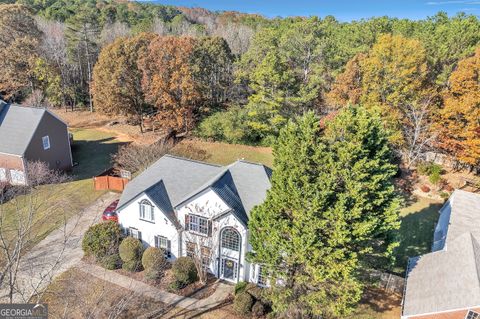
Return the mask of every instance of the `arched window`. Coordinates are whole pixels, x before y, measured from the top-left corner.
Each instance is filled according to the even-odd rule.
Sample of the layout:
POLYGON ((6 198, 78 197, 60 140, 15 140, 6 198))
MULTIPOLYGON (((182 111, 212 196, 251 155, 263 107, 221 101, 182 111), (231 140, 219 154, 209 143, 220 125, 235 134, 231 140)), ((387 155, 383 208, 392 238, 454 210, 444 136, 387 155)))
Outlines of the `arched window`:
POLYGON ((148 200, 144 199, 139 203, 140 205, 140 219, 152 222, 154 221, 154 208, 153 206, 148 200))
POLYGON ((240 249, 240 234, 235 229, 231 228, 227 228, 222 231, 221 240, 221 247, 223 248, 230 249, 235 251, 239 251, 240 249))

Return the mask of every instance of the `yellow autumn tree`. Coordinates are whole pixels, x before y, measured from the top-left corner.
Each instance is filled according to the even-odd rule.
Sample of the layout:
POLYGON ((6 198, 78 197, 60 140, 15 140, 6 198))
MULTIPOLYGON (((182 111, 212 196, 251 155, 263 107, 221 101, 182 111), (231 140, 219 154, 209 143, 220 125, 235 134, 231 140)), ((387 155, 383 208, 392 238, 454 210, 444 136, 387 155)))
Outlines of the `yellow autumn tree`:
POLYGON ((379 37, 366 58, 360 61, 362 76, 362 88, 361 101, 365 106, 379 108, 388 126, 392 131, 392 141, 399 145, 403 144, 404 138, 401 128, 405 119, 404 113, 408 105, 422 98, 427 83, 428 73, 426 52, 420 41, 414 39, 410 39, 397 35, 386 34, 379 37))
POLYGON ((444 106, 439 114, 438 129, 441 133, 439 142, 439 146, 444 150, 462 162, 472 165, 476 165, 480 164, 480 46, 472 56, 460 61, 457 68, 451 75, 449 81, 449 87, 444 96, 444 106))

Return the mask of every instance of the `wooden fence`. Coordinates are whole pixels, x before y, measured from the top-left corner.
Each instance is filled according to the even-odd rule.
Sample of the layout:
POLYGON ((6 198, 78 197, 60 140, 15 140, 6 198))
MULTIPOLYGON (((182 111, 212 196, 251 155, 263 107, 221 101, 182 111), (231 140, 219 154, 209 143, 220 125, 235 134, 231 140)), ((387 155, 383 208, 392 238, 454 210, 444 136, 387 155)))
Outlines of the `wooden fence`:
POLYGON ((113 169, 110 169, 95 177, 94 178, 94 190, 112 190, 122 192, 124 189, 129 180, 125 178, 119 176, 114 173, 113 169))

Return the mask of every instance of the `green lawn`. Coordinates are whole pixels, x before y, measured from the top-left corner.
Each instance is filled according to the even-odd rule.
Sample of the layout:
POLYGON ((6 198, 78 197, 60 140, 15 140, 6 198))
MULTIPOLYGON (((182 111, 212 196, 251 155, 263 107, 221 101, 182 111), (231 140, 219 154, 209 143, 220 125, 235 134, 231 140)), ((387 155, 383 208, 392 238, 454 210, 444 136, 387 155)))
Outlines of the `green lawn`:
POLYGON ((261 163, 270 167, 272 167, 273 161, 272 149, 268 147, 257 147, 238 144, 231 144, 216 142, 210 142, 199 140, 185 140, 180 143, 180 147, 191 147, 203 150, 207 153, 207 157, 205 161, 212 163, 223 165, 230 164, 236 160, 242 158, 249 161, 257 163, 261 163))
POLYGON ((73 152, 73 161, 78 163, 71 174, 71 180, 65 183, 54 185, 43 185, 28 195, 17 196, 14 200, 2 205, 0 212, 6 224, 13 223, 19 211, 18 207, 23 208, 34 206, 35 211, 31 239, 28 246, 33 246, 44 238, 53 230, 62 225, 65 220, 79 212, 106 192, 94 191, 92 177, 110 166, 110 157, 120 144, 111 134, 94 130, 72 129, 74 137, 73 152))
POLYGON ((414 202, 410 203, 400 211, 401 225, 399 235, 400 245, 396 251, 396 265, 394 271, 400 275, 404 275, 405 269, 407 264, 408 258, 416 256, 430 252, 434 233, 434 228, 439 216, 439 211, 443 204, 442 202, 434 201, 423 198, 417 198, 414 202))

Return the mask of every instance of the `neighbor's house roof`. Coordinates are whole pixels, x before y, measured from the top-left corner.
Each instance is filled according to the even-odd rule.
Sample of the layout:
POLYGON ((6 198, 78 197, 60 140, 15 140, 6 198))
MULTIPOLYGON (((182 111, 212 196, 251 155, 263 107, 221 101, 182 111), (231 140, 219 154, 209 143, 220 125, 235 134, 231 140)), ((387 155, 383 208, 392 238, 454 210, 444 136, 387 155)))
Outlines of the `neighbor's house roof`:
POLYGON ((404 298, 403 311, 403 317, 453 310, 463 309, 480 305, 480 195, 458 190, 456 190, 441 210, 441 214, 436 228, 434 243, 432 247, 432 253, 410 259, 407 271, 407 278, 404 298))
POLYGON ((0 153, 16 155, 22 156, 25 152, 40 122, 47 110, 40 108, 35 108, 9 104, 1 101, 0 106, 0 153))
POLYGON ((118 210, 142 194, 146 194, 177 224, 173 209, 206 190, 211 189, 233 209, 233 213, 244 223, 248 222, 249 212, 254 206, 259 204, 265 199, 266 193, 270 186, 271 169, 263 165, 239 160, 230 165, 224 167, 169 155, 165 155, 137 177, 127 184, 118 204, 118 210))

